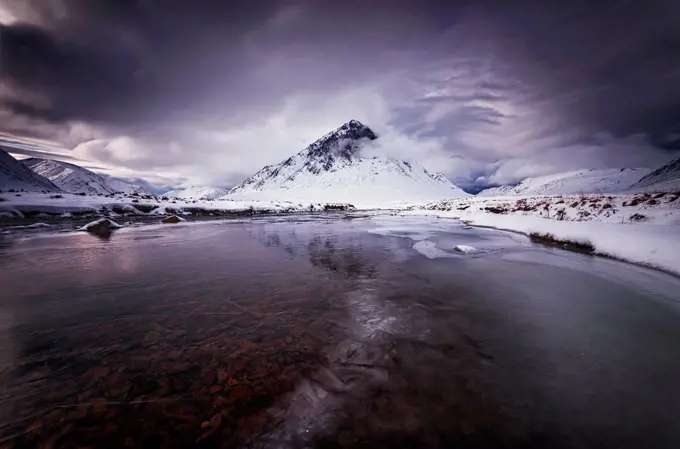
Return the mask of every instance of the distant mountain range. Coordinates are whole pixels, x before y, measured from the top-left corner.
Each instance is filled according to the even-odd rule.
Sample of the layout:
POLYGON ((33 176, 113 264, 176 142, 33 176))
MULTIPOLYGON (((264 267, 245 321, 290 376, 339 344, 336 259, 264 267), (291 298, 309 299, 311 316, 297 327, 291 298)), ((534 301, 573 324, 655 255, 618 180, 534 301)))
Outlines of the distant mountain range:
POLYGON ((222 188, 205 187, 197 186, 191 186, 186 188, 172 190, 163 194, 163 196, 181 199, 198 199, 213 200, 219 198, 228 194, 229 190, 222 188))
MULTIPOLYGON (((319 139, 297 154, 277 164, 267 166, 229 191, 223 188, 194 186, 165 192, 165 196, 181 199, 286 200, 290 201, 345 202, 362 204, 413 203, 468 196, 442 174, 429 172, 416 163, 379 157, 363 157, 360 152, 364 146, 378 137, 371 129, 353 119, 319 139)), ((599 169, 570 171, 546 176, 527 178, 518 184, 495 187, 481 191, 478 196, 507 196, 550 195, 589 193, 613 193, 637 191, 680 191, 680 157, 653 171, 643 168, 599 169)), ((18 161, 0 147, 0 191, 62 192, 98 195, 115 193, 134 194, 149 194, 147 190, 141 186, 100 175, 77 165, 48 159, 31 158, 18 161)))
POLYGON ((6 151, 0 148, 0 190, 22 190, 32 192, 58 192, 100 195, 117 193, 130 194, 149 194, 147 190, 141 186, 98 174, 77 165, 55 160, 32 158, 17 160, 6 151))
POLYGON ((626 190, 651 170, 644 168, 624 168, 620 169, 597 169, 572 171, 544 176, 527 178, 518 184, 495 187, 481 191, 477 196, 507 196, 577 194, 582 193, 614 193, 626 190))
POLYGON ((142 194, 148 194, 149 192, 141 186, 124 182, 116 179, 100 175, 77 165, 60 161, 36 158, 30 158, 19 161, 24 165, 36 173, 48 179, 62 190, 68 193, 82 193, 96 195, 103 195, 115 193, 131 194, 135 193, 142 194))
POLYGON ((468 195, 441 174, 431 174, 421 166, 415 163, 379 157, 362 157, 361 150, 365 143, 379 138, 372 130, 358 121, 351 120, 319 139, 297 154, 280 163, 267 166, 232 189, 227 197, 235 199, 298 200, 360 203, 417 202, 464 196, 468 195))
POLYGON ((14 190, 18 191, 22 190, 32 192, 60 192, 60 189, 49 180, 42 176, 37 174, 15 159, 6 151, 0 147, 0 191, 5 191, 14 190))

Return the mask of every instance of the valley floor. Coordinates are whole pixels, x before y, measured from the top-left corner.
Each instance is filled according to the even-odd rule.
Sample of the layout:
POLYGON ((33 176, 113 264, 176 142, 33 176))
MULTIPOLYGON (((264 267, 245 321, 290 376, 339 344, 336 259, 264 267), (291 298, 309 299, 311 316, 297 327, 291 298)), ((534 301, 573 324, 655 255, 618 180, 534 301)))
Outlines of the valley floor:
MULTIPOLYGON (((660 269, 680 275, 680 192, 670 193, 644 193, 621 195, 574 195, 522 197, 466 197, 440 201, 423 205, 384 204, 380 209, 396 209, 406 215, 431 215, 458 219, 476 225, 523 233, 531 236, 536 241, 616 258, 660 269)), ((85 218, 137 216, 150 218, 176 214, 182 216, 224 216, 314 211, 350 207, 342 204, 278 201, 218 200, 208 201, 171 199, 153 196, 90 196, 17 192, 0 193, 0 220, 14 222, 17 218, 30 220, 36 227, 43 218, 61 219, 85 218)))
POLYGON ((547 197, 474 197, 436 202, 423 206, 410 208, 402 213, 412 215, 431 215, 458 219, 476 226, 482 226, 523 233, 532 236, 536 241, 585 250, 592 253, 616 258, 680 274, 680 193, 642 193, 626 195, 567 195, 547 197))

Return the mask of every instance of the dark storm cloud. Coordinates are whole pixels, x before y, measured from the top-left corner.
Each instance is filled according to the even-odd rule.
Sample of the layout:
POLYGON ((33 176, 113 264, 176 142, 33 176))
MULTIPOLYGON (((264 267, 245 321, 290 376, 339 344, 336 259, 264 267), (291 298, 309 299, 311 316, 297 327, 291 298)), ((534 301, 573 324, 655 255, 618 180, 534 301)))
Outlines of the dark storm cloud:
MULTIPOLYGON (((365 61, 381 59, 380 52, 408 41, 424 22, 407 11, 418 13, 420 9, 411 7, 400 11, 397 23, 379 23, 381 11, 360 1, 344 2, 340 5, 321 2, 289 2, 262 0, 243 2, 166 0, 162 1, 98 1, 72 0, 63 2, 63 7, 55 12, 48 2, 29 1, 36 9, 36 24, 17 24, 2 26, 3 48, 1 58, 4 81, 23 90, 34 92, 47 99, 48 106, 29 104, 19 99, 5 102, 5 106, 18 114, 54 121, 73 119, 130 124, 198 114, 209 119, 215 111, 217 99, 233 105, 265 99, 274 100, 287 88, 285 76, 308 80, 302 60, 299 72, 278 73, 271 84, 262 84, 252 89, 252 69, 266 64, 284 44, 291 50, 286 56, 294 67, 297 58, 305 59, 312 55, 325 59, 316 70, 331 69, 337 78, 343 75, 335 70, 346 69, 345 77, 359 76, 365 61), (276 21, 300 20, 305 22, 289 29, 277 28, 276 21), (357 58, 352 67, 339 55, 357 58), (384 44, 378 48, 371 41, 384 44), (401 36, 395 41, 389 40, 393 36, 401 36), (394 25, 402 27, 395 33, 394 25)), ((379 7, 393 6, 399 8, 399 2, 376 2, 379 7)))
POLYGON ((3 84, 0 95, 0 131, 16 137, 50 137, 69 148, 90 140, 74 154, 133 170, 171 169, 191 179, 229 184, 255 168, 298 150, 328 125, 322 118, 344 121, 364 112, 369 125, 381 126, 389 144, 378 150, 395 157, 408 157, 444 171, 456 181, 469 187, 517 180, 524 176, 576 168, 657 164, 680 148, 680 3, 672 0, 520 1, 293 1, 255 0, 250 2, 154 0, 0 0, 0 17, 14 17, 0 25, 0 66, 3 84), (251 155, 255 149, 260 159, 241 162, 241 152, 251 155))
MULTIPOLYGON (((29 157, 52 159, 57 159, 80 165, 85 166, 86 162, 75 158, 67 154, 61 154, 47 151, 30 149, 13 146, 6 146, 0 145, 0 148, 14 155, 19 155, 29 157)), ((103 167, 93 167, 98 170, 103 170, 103 167)))
POLYGON ((247 30, 238 17, 246 21, 258 12, 258 2, 246 2, 252 7, 227 10, 226 2, 210 2, 211 9, 205 10, 177 6, 188 2, 165 2, 159 3, 123 1, 66 1, 62 12, 58 14, 48 8, 49 2, 32 2, 39 12, 38 24, 15 24, 2 27, 2 64, 4 81, 46 98, 48 106, 42 107, 24 103, 19 98, 5 105, 17 113, 54 121, 64 121, 70 119, 119 123, 137 123, 141 120, 154 120, 158 113, 191 107, 191 99, 203 95, 206 82, 219 71, 235 71, 228 66, 237 56, 229 54, 231 40, 238 37, 238 32, 247 30), (225 53, 215 57, 221 46, 225 53))

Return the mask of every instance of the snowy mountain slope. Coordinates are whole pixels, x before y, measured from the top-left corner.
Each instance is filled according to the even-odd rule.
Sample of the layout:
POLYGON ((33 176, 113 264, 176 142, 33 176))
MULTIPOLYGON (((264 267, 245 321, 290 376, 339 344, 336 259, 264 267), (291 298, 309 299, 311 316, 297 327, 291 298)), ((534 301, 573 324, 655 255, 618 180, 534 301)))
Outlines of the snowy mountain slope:
POLYGON ((626 190, 641 176, 649 172, 647 168, 626 168, 624 169, 598 169, 573 171, 525 179, 520 184, 513 186, 500 186, 484 190, 477 195, 489 197, 496 196, 541 195, 577 194, 582 193, 614 193, 626 190))
POLYGON ((21 163, 0 147, 0 191, 15 190, 20 190, 40 192, 41 191, 58 192, 61 190, 46 178, 35 173, 21 163))
POLYGON ((453 184, 448 178, 441 173, 430 173, 430 176, 434 179, 445 184, 453 184))
POLYGON ((66 192, 71 193, 82 193, 99 195, 119 192, 127 194, 137 193, 144 194, 148 193, 143 187, 100 175, 84 168, 76 165, 60 161, 36 158, 30 158, 20 161, 28 168, 38 174, 48 179, 53 183, 66 192))
POLYGON ((184 199, 197 199, 212 200, 226 195, 230 192, 228 189, 196 186, 191 186, 186 188, 172 190, 163 194, 163 196, 184 199))
POLYGON ((352 120, 324 136, 297 154, 278 164, 267 166, 232 189, 226 198, 261 199, 283 199, 295 201, 315 201, 383 204, 387 203, 417 201, 458 197, 468 195, 440 174, 432 175, 418 164, 378 157, 368 158, 359 155, 365 141, 378 139, 374 132, 356 120, 352 120))
POLYGON ((648 190, 671 191, 680 191, 680 158, 678 158, 644 176, 637 182, 631 186, 630 190, 648 190))

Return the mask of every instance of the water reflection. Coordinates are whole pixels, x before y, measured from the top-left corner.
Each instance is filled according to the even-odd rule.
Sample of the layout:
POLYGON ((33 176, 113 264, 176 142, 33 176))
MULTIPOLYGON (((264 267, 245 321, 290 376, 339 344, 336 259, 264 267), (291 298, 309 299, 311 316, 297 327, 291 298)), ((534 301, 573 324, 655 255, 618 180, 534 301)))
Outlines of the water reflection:
POLYGON ((105 243, 84 234, 19 242, 0 251, 0 364, 0 447, 33 447, 559 447, 667 447, 678 439, 677 418, 678 320, 661 301, 646 302, 648 290, 663 296, 678 285, 655 276, 652 291, 622 266, 592 258, 593 273, 537 263, 552 253, 471 230, 445 231, 447 223, 404 223, 403 233, 430 240, 441 248, 471 242, 495 247, 483 258, 427 259, 413 250, 414 239, 387 233, 371 234, 382 220, 277 219, 221 222, 204 226, 126 230, 105 243), (533 255, 534 264, 506 258, 510 250, 533 255))
POLYGON ((378 263, 385 261, 380 252, 367 250, 372 246, 367 245, 368 239, 364 232, 355 234, 343 233, 342 238, 337 235, 320 230, 316 232, 312 231, 302 232, 297 229, 285 226, 265 226, 255 234, 256 238, 268 247, 279 247, 292 257, 306 256, 312 265, 341 275, 349 279, 372 278, 376 276, 378 263))
POLYGON ((335 233, 294 230, 284 227, 265 227, 256 237, 267 246, 282 247, 287 253, 306 256, 312 265, 349 280, 353 288, 344 295, 342 306, 346 314, 343 326, 347 339, 325 348, 321 366, 299 382, 294 391, 279 399, 269 411, 281 423, 274 429, 255 441, 254 447, 303 447, 319 445, 355 447, 357 440, 371 448, 373 444, 400 445, 405 437, 417 441, 442 441, 464 428, 468 434, 474 434, 481 428, 495 424, 499 435, 503 434, 496 405, 485 400, 482 393, 487 371, 492 368, 491 357, 482 353, 478 343, 465 332, 465 319, 459 319, 460 328, 451 328, 457 318, 449 313, 445 325, 431 315, 429 294, 420 284, 408 286, 401 281, 410 277, 393 266, 395 260, 403 261, 416 255, 411 249, 412 243, 405 239, 385 240, 376 248, 376 238, 365 232, 353 234, 350 229, 335 233), (479 414, 454 424, 456 416, 465 416, 471 408, 479 414))

